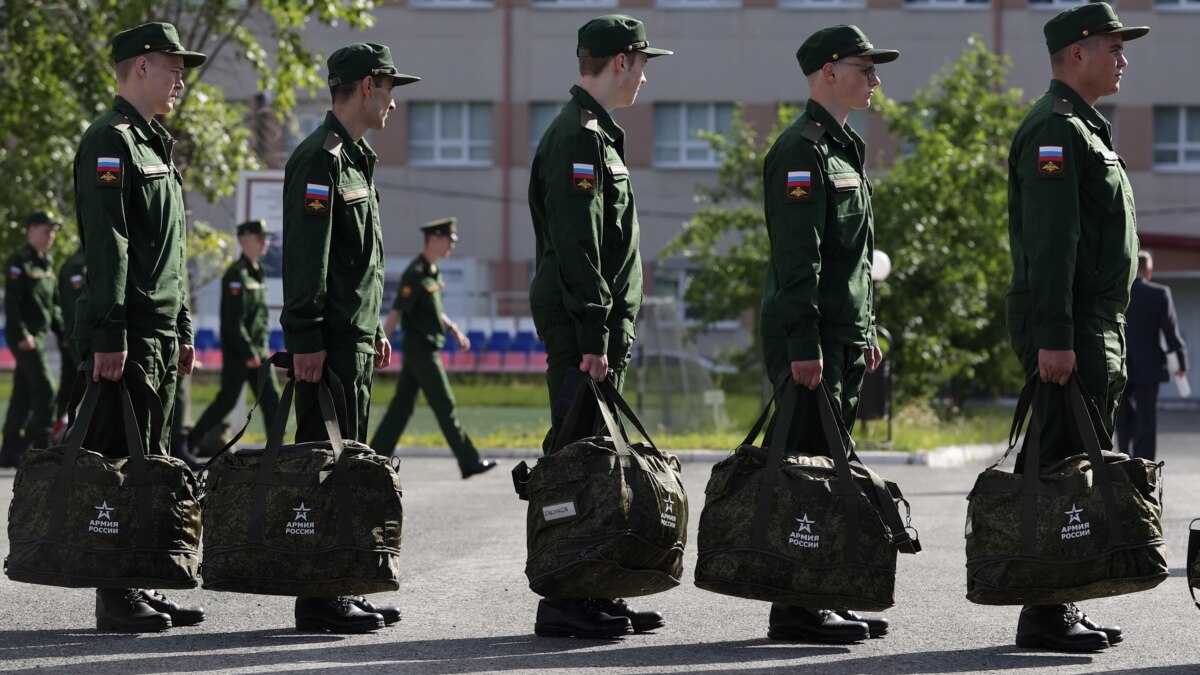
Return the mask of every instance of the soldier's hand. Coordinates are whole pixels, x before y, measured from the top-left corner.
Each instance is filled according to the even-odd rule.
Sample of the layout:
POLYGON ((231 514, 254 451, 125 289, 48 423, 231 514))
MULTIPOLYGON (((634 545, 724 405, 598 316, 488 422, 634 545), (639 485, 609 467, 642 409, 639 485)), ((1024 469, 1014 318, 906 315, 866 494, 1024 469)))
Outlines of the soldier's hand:
POLYGON ((866 361, 866 373, 874 373, 882 363, 884 359, 884 355, 878 346, 871 346, 864 349, 866 361))
POLYGON ((262 361, 260 357, 256 356, 252 356, 245 361, 245 366, 249 369, 255 370, 261 367, 262 361))
POLYGON ((178 362, 179 374, 183 376, 190 375, 193 371, 195 363, 195 350, 194 345, 181 344, 179 358, 178 362))
POLYGON ((93 373, 93 382, 99 382, 101 378, 113 381, 118 381, 122 378, 127 354, 126 350, 119 352, 96 352, 93 357, 94 362, 93 373))
POLYGON ((19 342, 17 344, 18 349, 22 351, 29 351, 33 350, 36 346, 35 339, 31 336, 27 336, 19 342))
POLYGON ((471 347, 471 343, 468 337, 460 331, 456 331, 454 336, 459 346, 462 351, 469 351, 471 347))
POLYGON ((293 368, 296 379, 302 382, 318 383, 321 379, 324 365, 327 355, 326 350, 305 354, 293 354, 293 368))
POLYGON ((585 354, 582 358, 579 370, 588 374, 594 382, 601 382, 606 379, 608 371, 608 362, 607 355, 603 354, 585 354))
POLYGON ((790 366, 792 377, 795 383, 811 390, 816 390, 820 385, 822 377, 823 365, 821 359, 798 361, 791 362, 790 366))
POLYGON ((375 367, 378 369, 386 368, 391 362, 392 348, 389 340, 386 339, 376 340, 375 346, 376 352, 375 367))
POLYGON ((1065 386, 1069 381, 1070 377, 1076 366, 1076 356, 1074 350, 1056 350, 1040 349, 1038 353, 1039 376, 1043 382, 1065 386))

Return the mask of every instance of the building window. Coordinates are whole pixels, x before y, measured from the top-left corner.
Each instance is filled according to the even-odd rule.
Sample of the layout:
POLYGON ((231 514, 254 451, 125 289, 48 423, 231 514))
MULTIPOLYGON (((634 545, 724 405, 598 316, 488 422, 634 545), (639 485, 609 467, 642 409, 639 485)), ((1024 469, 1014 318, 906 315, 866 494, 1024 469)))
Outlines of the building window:
POLYGON ((989 6, 989 0, 904 0, 904 6, 907 8, 981 8, 989 6))
POLYGON ((737 8, 741 6, 741 0, 657 0, 657 7, 667 9, 722 9, 737 8))
POLYGON ((535 154, 541 139, 552 122, 562 109, 563 103, 534 102, 530 104, 530 151, 529 156, 531 161, 535 154))
POLYGON ((532 0, 531 5, 536 8, 551 9, 555 8, 570 9, 578 9, 609 8, 617 6, 617 0, 532 0))
POLYGON ((492 0, 410 0, 410 6, 416 8, 451 9, 477 9, 482 8, 486 9, 494 6, 492 0))
POLYGON ((654 164, 659 167, 696 168, 714 168, 720 166, 721 158, 712 148, 709 142, 697 134, 702 131, 728 133, 732 123, 734 107, 732 103, 659 103, 654 106, 654 164))
POLYGON ((492 163, 492 104, 485 102, 412 102, 410 106, 409 124, 410 138, 409 159, 414 164, 462 166, 486 166, 492 163))
POLYGON ((866 0, 779 0, 779 6, 783 9, 847 9, 864 8, 866 5, 866 0))
POLYGON ((1200 0, 1155 0, 1154 5, 1156 9, 1181 10, 1200 11, 1200 0))
POLYGON ((1031 9, 1036 9, 1059 10, 1082 4, 1085 4, 1091 0, 1029 0, 1029 5, 1031 9))
POLYGON ((1200 170, 1200 106, 1155 106, 1154 111, 1154 164, 1156 169, 1173 169, 1200 170))

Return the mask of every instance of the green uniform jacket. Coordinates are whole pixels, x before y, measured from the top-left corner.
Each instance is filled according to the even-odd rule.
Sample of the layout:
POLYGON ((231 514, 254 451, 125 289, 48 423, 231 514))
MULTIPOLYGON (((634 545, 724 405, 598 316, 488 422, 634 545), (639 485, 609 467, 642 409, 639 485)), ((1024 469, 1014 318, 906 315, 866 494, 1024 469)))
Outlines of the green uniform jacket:
POLYGON ((1065 350, 1074 348, 1074 314, 1080 313, 1122 323, 1136 269, 1137 236, 1134 199, 1123 161, 1112 149, 1110 124, 1067 85, 1055 80, 1026 116, 1014 137, 1009 156, 1009 216, 1013 277, 1007 300, 1009 332, 1030 331, 1035 349, 1065 350))
POLYGON ((227 270, 222 279, 220 339, 225 358, 235 358, 241 363, 255 356, 264 359, 268 357, 269 321, 267 290, 261 265, 257 268, 243 255, 227 270))
POLYGON ((864 171, 865 143, 848 125, 841 128, 819 104, 809 99, 804 113, 782 132, 765 157, 763 181, 766 222, 771 245, 771 262, 768 268, 761 309, 761 331, 764 339, 785 339, 788 361, 822 359, 822 341, 863 347, 876 344, 871 275, 873 244, 872 186, 864 171))
POLYGON ((296 353, 311 353, 329 349, 375 353, 374 341, 384 339, 380 317, 384 276, 383 251, 378 199, 372 177, 377 158, 365 139, 354 142, 331 111, 327 113, 324 123, 299 145, 286 163, 284 192, 283 263, 284 305, 281 318, 287 350, 296 353))
POLYGON ((49 256, 43 257, 30 244, 26 244, 9 257, 7 264, 7 280, 5 288, 5 334, 10 347, 15 350, 17 343, 30 336, 41 342, 50 330, 62 337, 62 317, 58 305, 58 291, 55 273, 49 256))
POLYGON ((403 273, 399 292, 392 307, 401 313, 401 325, 403 332, 403 342, 405 350, 416 348, 440 350, 445 342, 445 330, 441 318, 444 310, 440 291, 445 287, 440 269, 421 254, 414 259, 403 273))
POLYGON ((84 288, 85 262, 84 254, 82 248, 69 257, 60 270, 58 280, 59 306, 62 318, 63 332, 64 338, 73 335, 75 320, 76 303, 84 288))
POLYGON ((90 125, 81 140, 74 164, 74 183, 77 215, 86 263, 85 285, 76 310, 75 339, 89 341, 92 352, 114 352, 127 350, 126 331, 130 325, 161 335, 177 335, 181 344, 192 344, 191 318, 185 300, 187 284, 185 216, 181 175, 171 160, 174 140, 159 122, 144 120, 133 106, 117 95, 112 108, 90 125))
POLYGON ((584 90, 576 85, 571 90, 572 98, 548 127, 538 146, 531 170, 529 201, 536 239, 536 269, 530 292, 531 312, 538 327, 558 323, 574 322, 581 354, 605 354, 611 333, 620 331, 632 338, 643 295, 642 264, 639 250, 640 234, 629 171, 624 162, 624 133, 608 113, 584 90))

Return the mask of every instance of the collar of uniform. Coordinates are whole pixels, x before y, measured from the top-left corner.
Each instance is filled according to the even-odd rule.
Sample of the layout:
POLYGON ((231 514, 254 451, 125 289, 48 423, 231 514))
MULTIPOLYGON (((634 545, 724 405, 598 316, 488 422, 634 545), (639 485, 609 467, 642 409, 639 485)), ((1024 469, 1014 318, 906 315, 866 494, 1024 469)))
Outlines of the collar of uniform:
POLYGON ((1093 107, 1089 105, 1068 85, 1058 80, 1052 80, 1049 89, 1049 94, 1068 100, 1072 105, 1075 111, 1083 121, 1096 130, 1109 128, 1109 122, 1093 107))
POLYGON ((600 129, 610 143, 614 143, 624 136, 623 129, 619 126, 608 112, 584 89, 577 85, 573 85, 571 91, 572 97, 579 105, 593 113, 598 121, 600 129))
POLYGON ((173 138, 163 125, 153 118, 148 121, 144 119, 134 106, 125 99, 119 95, 114 98, 113 108, 128 118, 131 123, 131 127, 142 141, 160 137, 168 146, 174 142, 173 138))
POLYGON ((33 245, 27 242, 22 248, 27 252, 29 258, 41 262, 45 261, 46 257, 39 253, 33 245))
POLYGON ((327 111, 323 126, 339 135, 343 140, 342 147, 344 152, 348 154, 352 161, 356 161, 364 156, 374 156, 374 153, 366 142, 365 137, 356 142, 351 140, 351 136, 332 111, 327 111))
POLYGON ((846 130, 834 120, 827 110, 814 100, 810 99, 806 102, 805 110, 808 115, 814 120, 826 128, 831 139, 843 146, 848 146, 854 144, 854 140, 846 130))
POLYGON ((252 274, 261 270, 261 264, 257 265, 254 263, 243 253, 240 257, 238 262, 244 262, 244 268, 250 271, 252 274))
POLYGON ((419 260, 423 261, 427 275, 431 276, 435 276, 438 271, 436 264, 430 261, 422 252, 418 256, 419 260))

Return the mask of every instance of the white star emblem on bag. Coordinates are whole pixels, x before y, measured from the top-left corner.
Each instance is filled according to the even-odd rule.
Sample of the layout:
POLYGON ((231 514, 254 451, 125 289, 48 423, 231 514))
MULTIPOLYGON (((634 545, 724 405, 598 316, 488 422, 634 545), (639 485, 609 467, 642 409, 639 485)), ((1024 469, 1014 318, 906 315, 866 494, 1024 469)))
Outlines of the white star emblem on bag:
POLYGON ((295 517, 294 515, 296 521, 308 521, 307 514, 312 508, 306 508, 304 502, 301 502, 300 506, 293 509, 295 512, 295 517))
POLYGON ((805 513, 802 518, 795 519, 798 524, 798 532, 812 532, 811 528, 815 521, 809 519, 806 513, 805 513))
POLYGON ((1079 508, 1074 504, 1072 504, 1072 509, 1065 512, 1064 513, 1069 516, 1068 525, 1072 523, 1081 523, 1081 514, 1083 510, 1079 508))

